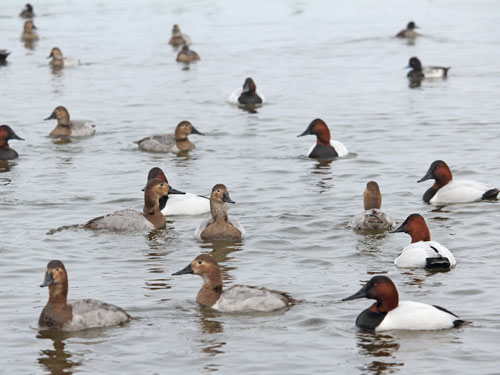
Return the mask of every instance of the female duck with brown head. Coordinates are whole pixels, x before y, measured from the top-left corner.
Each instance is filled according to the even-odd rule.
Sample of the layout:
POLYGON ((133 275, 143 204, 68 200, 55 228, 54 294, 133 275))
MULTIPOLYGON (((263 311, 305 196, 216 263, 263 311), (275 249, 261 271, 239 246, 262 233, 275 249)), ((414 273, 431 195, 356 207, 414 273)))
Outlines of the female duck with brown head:
POLYGON ((318 141, 308 150, 308 157, 320 159, 331 159, 346 156, 349 152, 347 148, 340 141, 330 140, 330 132, 328 127, 324 121, 320 119, 314 119, 309 125, 305 131, 297 136, 299 137, 307 135, 316 135, 318 141))
POLYGON ((68 279, 66 270, 62 262, 58 260, 53 260, 48 263, 44 281, 39 287, 49 287, 49 299, 39 318, 39 326, 43 328, 55 328, 67 331, 76 331, 101 327, 107 327, 122 324, 131 320, 130 315, 125 311, 119 307, 93 299, 80 299, 67 302, 68 288, 68 279))
POLYGON ((212 190, 210 200, 210 207, 212 218, 205 221, 200 224, 195 231, 195 237, 204 241, 215 241, 219 240, 226 241, 237 241, 242 239, 245 235, 245 231, 241 224, 237 221, 228 217, 227 212, 227 203, 235 203, 229 196, 226 186, 222 184, 216 184, 212 190))
POLYGON ((228 101, 232 104, 240 105, 242 106, 247 105, 251 105, 258 106, 264 103, 265 99, 263 95, 257 91, 257 87, 255 83, 252 78, 248 77, 244 82, 243 87, 236 90, 230 95, 228 101))
POLYGON ((437 330, 454 328, 459 326, 464 323, 458 316, 441 307, 412 301, 399 301, 398 291, 391 279, 386 276, 374 276, 356 293, 349 297, 343 299, 342 301, 346 301, 361 298, 375 299, 377 302, 370 307, 359 314, 356 320, 356 325, 362 329, 379 332, 390 330, 437 330))
POLYGON ((182 49, 181 50, 178 54, 175 61, 180 62, 187 63, 200 60, 200 56, 194 51, 189 49, 188 45, 183 45, 182 49))
POLYGON ((22 41, 28 42, 32 42, 38 40, 39 38, 37 34, 34 30, 36 30, 37 29, 33 22, 33 21, 30 20, 25 22, 22 35, 21 37, 22 41))
POLYGON ((13 139, 16 140, 24 140, 17 135, 8 125, 0 125, 0 160, 12 160, 18 158, 18 153, 14 150, 9 147, 8 141, 13 139))
POLYGON ((456 266, 455 256, 445 247, 436 241, 431 241, 430 232, 424 218, 418 214, 412 214, 396 229, 391 233, 401 232, 408 233, 411 237, 411 244, 405 247, 393 263, 399 267, 408 268, 448 269, 456 266))
POLYGON ((43 119, 46 120, 57 119, 57 126, 53 129, 49 135, 55 137, 63 136, 80 137, 84 137, 94 135, 96 131, 95 129, 95 125, 88 121, 78 120, 70 120, 70 116, 68 110, 63 106, 57 106, 48 118, 43 119))
POLYGON ((416 23, 412 21, 408 23, 406 29, 401 30, 401 31, 396 34, 396 37, 403 38, 415 39, 419 34, 413 30, 419 27, 415 24, 416 23))
POLYGON ((141 150, 151 152, 170 152, 177 153, 190 150, 195 148, 195 145, 188 139, 188 135, 192 134, 205 135, 200 132, 188 121, 181 121, 177 126, 175 130, 175 134, 168 134, 154 135, 140 140, 136 142, 141 150))
POLYGON ((207 306, 222 312, 237 312, 250 311, 269 312, 284 308, 293 305, 296 301, 287 293, 255 286, 235 285, 223 291, 223 283, 220 268, 216 261, 209 254, 202 254, 197 257, 185 268, 172 275, 191 274, 195 274, 201 276, 203 280, 203 285, 197 295, 197 301, 200 305, 207 306))
POLYGON ((19 17, 31 19, 30 18, 36 17, 34 12, 33 7, 31 4, 27 3, 24 8, 19 15, 19 17))
POLYGON ((185 34, 182 34, 180 28, 177 24, 174 24, 174 25, 172 29, 172 35, 169 41, 169 44, 175 47, 178 47, 183 45, 187 45, 191 44, 191 40, 190 37, 185 34))
POLYGON ((80 63, 78 59, 72 58, 68 58, 64 56, 63 57, 62 51, 57 47, 53 47, 55 48, 52 48, 51 52, 47 58, 52 58, 52 60, 48 63, 54 68, 59 69, 65 67, 74 67, 79 65, 80 63))
MULTIPOLYGON (((170 188, 167 182, 155 178, 148 182, 144 194, 144 205, 142 213, 136 210, 128 209, 117 211, 107 215, 95 218, 86 223, 83 227, 90 229, 105 229, 119 231, 150 231, 156 229, 164 228, 166 224, 165 216, 161 213, 159 203, 161 198, 168 195, 170 188)), ((184 194, 171 188, 170 194, 184 194)))
POLYGON ((362 231, 363 230, 368 230, 379 231, 393 229, 396 225, 395 220, 389 215, 381 211, 382 196, 378 185, 374 180, 367 183, 364 195, 364 207, 365 211, 351 218, 349 224, 353 229, 362 231))
POLYGON ((497 198, 499 191, 498 189, 490 185, 470 180, 460 179, 453 179, 451 171, 446 163, 441 160, 437 160, 432 163, 424 177, 417 182, 425 181, 431 179, 435 180, 433 186, 428 189, 423 196, 423 200, 434 205, 442 205, 458 203, 467 203, 493 199, 497 198))

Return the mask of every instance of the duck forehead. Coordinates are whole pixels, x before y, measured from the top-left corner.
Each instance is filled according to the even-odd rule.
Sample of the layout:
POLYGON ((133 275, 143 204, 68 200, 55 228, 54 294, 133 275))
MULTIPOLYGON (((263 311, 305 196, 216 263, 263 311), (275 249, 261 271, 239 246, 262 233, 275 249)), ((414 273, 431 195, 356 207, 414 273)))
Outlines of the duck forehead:
POLYGON ((51 269, 60 268, 65 269, 64 265, 61 261, 57 260, 51 260, 47 265, 47 270, 51 269))

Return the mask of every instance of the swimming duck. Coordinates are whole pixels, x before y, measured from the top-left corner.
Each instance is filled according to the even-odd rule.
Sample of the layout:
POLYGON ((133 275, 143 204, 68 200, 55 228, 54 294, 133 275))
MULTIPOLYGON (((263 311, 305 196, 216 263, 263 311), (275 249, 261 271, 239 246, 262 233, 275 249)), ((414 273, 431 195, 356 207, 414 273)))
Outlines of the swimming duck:
POLYGON ((235 203, 229 196, 226 186, 222 184, 216 184, 212 190, 210 198, 210 208, 212 217, 199 225, 195 231, 195 237, 200 240, 207 241, 221 240, 232 241, 240 240, 245 236, 245 231, 241 224, 237 221, 228 217, 227 212, 227 203, 235 203))
POLYGON ((66 270, 62 262, 58 260, 51 260, 48 264, 46 269, 44 281, 39 287, 49 287, 49 299, 42 312, 39 318, 39 326, 45 328, 57 328, 66 331, 78 331, 93 328, 113 326, 125 323, 131 320, 131 316, 120 307, 93 299, 80 299, 67 302, 68 288, 68 279, 66 270))
MULTIPOLYGON (((210 212, 210 202, 209 198, 189 193, 184 193, 176 190, 177 194, 171 195, 173 190, 169 185, 169 195, 161 197, 159 201, 160 209, 165 216, 184 215, 198 215, 210 212)), ((166 176, 159 167, 153 167, 148 174, 148 182, 153 179, 157 178, 168 183, 166 176)))
POLYGON ((45 118, 45 120, 57 119, 57 125, 51 132, 49 136, 59 137, 60 136, 83 137, 94 135, 96 131, 95 129, 95 125, 87 121, 77 120, 70 120, 70 116, 68 110, 63 106, 57 106, 54 110, 49 117, 45 118))
POLYGON ((177 63, 178 62, 182 62, 186 63, 200 60, 200 58, 198 54, 194 51, 189 49, 188 45, 183 45, 182 49, 181 50, 178 54, 176 58, 177 63))
POLYGON ((208 254, 198 255, 188 266, 172 275, 191 274, 195 274, 201 276, 203 280, 203 285, 197 295, 197 301, 200 305, 207 306, 222 312, 235 312, 250 311, 269 312, 284 308, 293 305, 296 301, 287 293, 256 286, 236 285, 224 290, 220 268, 216 261, 208 254))
POLYGON ((61 50, 57 47, 53 47, 51 51, 51 52, 47 58, 52 58, 52 59, 49 63, 53 68, 74 67, 79 65, 80 63, 78 59, 64 57, 61 50))
POLYGON ((431 241, 430 232, 424 218, 418 214, 411 214, 399 227, 391 233, 401 232, 408 233, 411 237, 411 244, 405 247, 399 256, 395 259, 394 264, 403 268, 438 268, 443 269, 455 267, 456 263, 455 257, 447 248, 435 241, 431 241))
POLYGON ((14 150, 9 147, 8 141, 12 139, 19 140, 24 140, 17 135, 8 125, 0 125, 0 160, 10 160, 18 158, 18 153, 14 150))
POLYGON ((499 192, 498 189, 490 185, 470 180, 464 180, 460 179, 456 180, 452 179, 452 174, 447 164, 441 160, 436 160, 431 165, 424 177, 416 182, 421 182, 431 179, 435 180, 434 184, 426 191, 423 197, 423 201, 436 205, 441 205, 459 203, 469 203, 483 200, 496 199, 499 192))
POLYGON ((177 126, 174 134, 168 134, 154 135, 135 142, 139 145, 140 150, 152 152, 170 152, 177 153, 190 150, 195 148, 195 146, 188 138, 189 134, 205 135, 200 132, 188 121, 181 121, 177 126))
POLYGON ((39 39, 38 35, 37 34, 34 30, 36 30, 37 29, 33 22, 33 21, 30 20, 25 22, 22 35, 21 38, 23 41, 35 41, 39 39))
POLYGON ((172 29, 172 36, 168 43, 174 47, 178 47, 182 45, 187 45, 191 44, 191 39, 186 35, 181 33, 180 27, 176 24, 175 23, 172 29))
POLYGON ((228 100, 231 104, 246 105, 259 105, 264 103, 265 99, 263 95, 258 92, 256 85, 252 78, 248 77, 245 81, 242 88, 235 90, 230 96, 228 100))
POLYGON ((398 292, 395 285, 389 277, 383 276, 374 276, 356 293, 349 297, 342 299, 342 301, 346 301, 361 298, 375 299, 377 302, 370 307, 359 314, 356 320, 356 325, 362 329, 378 332, 397 329, 398 330, 434 330, 447 329, 457 327, 464 323, 458 316, 441 307, 412 301, 403 301, 399 302, 398 292))
POLYGON ((320 119, 314 119, 303 133, 296 137, 299 137, 312 134, 317 136, 317 142, 308 150, 308 158, 328 159, 345 156, 349 153, 347 148, 340 141, 330 140, 330 132, 328 127, 324 121, 320 119))
POLYGON ((382 196, 378 185, 374 180, 367 183, 364 193, 364 207, 365 211, 351 218, 349 224, 353 229, 360 230, 385 230, 394 228, 396 224, 395 220, 389 215, 381 211, 382 196))
POLYGON ((401 30, 401 31, 396 34, 396 37, 403 38, 416 38, 419 34, 413 30, 419 27, 412 21, 407 24, 406 29, 401 30))
POLYGON ((8 52, 8 51, 4 49, 0 49, 0 64, 6 64, 6 60, 8 56, 9 56, 11 52, 8 52))
POLYGON ((31 18, 35 17, 34 10, 33 12, 33 7, 31 4, 27 3, 24 8, 19 15, 20 17, 25 18, 31 18))
POLYGON ((438 78, 443 78, 447 77, 448 70, 452 67, 427 66, 422 67, 420 60, 416 57, 410 58, 408 67, 413 69, 406 75, 410 79, 422 79, 427 78, 431 79, 438 78))
MULTIPOLYGON (((145 189, 144 198, 144 207, 142 213, 136 210, 128 209, 117 211, 107 215, 95 218, 86 223, 83 227, 89 229, 104 229, 120 231, 150 231, 156 229, 164 228, 166 224, 165 216, 161 212, 159 206, 159 200, 164 196, 169 195, 169 186, 167 182, 155 178, 149 181, 145 189)), ((173 189, 172 189, 171 194, 183 194, 173 189)))

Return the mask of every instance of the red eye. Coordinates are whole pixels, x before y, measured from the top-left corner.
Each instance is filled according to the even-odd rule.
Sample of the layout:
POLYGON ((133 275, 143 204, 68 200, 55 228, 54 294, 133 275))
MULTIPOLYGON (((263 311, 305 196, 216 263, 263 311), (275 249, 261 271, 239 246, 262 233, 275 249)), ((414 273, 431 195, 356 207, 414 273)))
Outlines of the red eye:
POLYGON ((376 281, 374 284, 373 282, 373 287, 377 287, 378 285, 378 284, 376 281))

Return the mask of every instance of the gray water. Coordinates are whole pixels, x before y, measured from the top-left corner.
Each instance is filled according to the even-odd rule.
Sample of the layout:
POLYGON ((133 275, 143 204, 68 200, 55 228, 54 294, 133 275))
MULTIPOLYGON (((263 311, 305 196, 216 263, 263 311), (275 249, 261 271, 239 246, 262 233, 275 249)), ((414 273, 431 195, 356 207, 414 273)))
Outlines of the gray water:
POLYGON ((181 373, 264 374, 347 373, 351 374, 500 373, 498 350, 500 327, 498 294, 500 253, 498 243, 500 216, 498 202, 449 206, 438 210, 420 200, 430 183, 417 184, 435 158, 447 161, 456 177, 473 179, 499 186, 498 92, 500 87, 498 1, 252 1, 49 1, 34 3, 40 41, 30 50, 19 40, 23 21, 17 17, 24 3, 4 0, 0 13, 0 47, 14 51, 1 71, 0 123, 9 124, 26 142, 11 141, 21 157, 5 166, 0 174, 1 229, 0 258, 0 372, 7 374, 177 374, 181 373), (200 243, 193 238, 193 230, 204 217, 169 217, 167 229, 148 234, 97 232, 74 229, 53 230, 123 208, 141 209, 147 172, 152 167, 161 166, 175 189, 207 195, 215 183, 225 183, 235 203, 228 212, 245 226, 248 235, 240 244, 200 243), (391 332, 376 334, 357 331, 353 321, 372 301, 339 302, 375 274, 388 274, 398 287, 401 299, 442 305, 472 323, 462 328, 435 332, 391 332), (439 273, 395 268, 393 260, 411 238, 401 233, 366 237, 347 228, 348 218, 362 210, 362 193, 368 180, 377 180, 383 193, 383 209, 401 221, 414 211, 425 216, 433 238, 453 251, 459 264, 451 272, 439 273), (70 298, 92 297, 121 306, 137 319, 122 327, 66 334, 38 331, 37 319, 48 297, 47 290, 39 288, 48 260, 61 259, 69 272, 70 298), (198 306, 195 297, 202 280, 194 276, 170 277, 201 253, 211 253, 222 266, 226 285, 240 283, 284 290, 304 301, 288 310, 267 314, 220 314, 198 306), (140 153, 133 141, 155 133, 171 132, 180 120, 189 120, 207 136, 191 136, 198 147, 187 155, 140 153), (316 116, 328 122, 333 138, 341 141, 351 150, 351 157, 325 164, 305 157, 314 137, 296 138, 316 116), (98 127, 96 136, 63 144, 46 136, 56 123, 42 120, 58 105, 66 105, 74 119, 92 119, 98 127), (403 69, 411 56, 419 56, 424 64, 451 65, 450 78, 410 89, 403 69), (253 114, 230 105, 226 99, 250 75, 269 102, 253 114), (187 69, 174 61, 176 53, 167 43, 174 22, 193 39, 192 47, 203 59, 187 69), (82 62, 82 66, 53 73, 45 59, 54 45, 82 62), (424 35, 412 44, 391 37, 413 19, 424 35))

